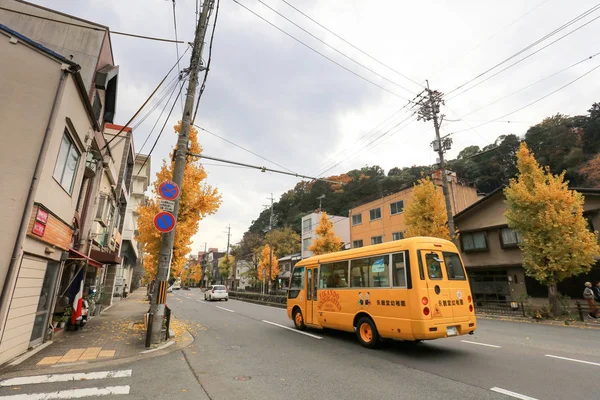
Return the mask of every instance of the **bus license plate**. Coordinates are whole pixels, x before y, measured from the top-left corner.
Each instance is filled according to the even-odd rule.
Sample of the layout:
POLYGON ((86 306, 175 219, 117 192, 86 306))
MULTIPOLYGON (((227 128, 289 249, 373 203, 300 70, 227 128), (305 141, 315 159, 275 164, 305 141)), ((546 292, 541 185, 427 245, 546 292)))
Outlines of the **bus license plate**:
POLYGON ((457 336, 457 328, 454 326, 448 326, 447 329, 447 336, 457 336))

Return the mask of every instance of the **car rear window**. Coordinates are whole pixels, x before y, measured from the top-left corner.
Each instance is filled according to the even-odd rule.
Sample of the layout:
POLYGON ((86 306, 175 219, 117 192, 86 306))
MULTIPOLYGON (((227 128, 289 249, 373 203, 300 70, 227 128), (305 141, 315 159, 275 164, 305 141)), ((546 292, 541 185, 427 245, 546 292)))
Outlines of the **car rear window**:
POLYGON ((214 286, 214 290, 225 290, 226 288, 225 286, 221 285, 216 285, 218 286, 214 286))

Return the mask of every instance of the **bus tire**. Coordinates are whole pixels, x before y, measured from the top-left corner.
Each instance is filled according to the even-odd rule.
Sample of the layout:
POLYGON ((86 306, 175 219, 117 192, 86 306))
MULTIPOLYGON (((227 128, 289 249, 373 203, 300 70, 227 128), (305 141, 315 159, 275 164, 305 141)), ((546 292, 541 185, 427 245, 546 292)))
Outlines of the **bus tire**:
POLYGON ((295 309, 293 313, 293 318, 294 324, 296 329, 300 330, 304 330, 306 327, 303 316, 301 310, 297 309, 295 309))
POLYGON ((374 349, 378 346, 380 341, 378 332, 376 327, 374 323, 371 318, 367 317, 362 317, 357 321, 356 331, 357 337, 360 343, 365 347, 370 349, 374 349))

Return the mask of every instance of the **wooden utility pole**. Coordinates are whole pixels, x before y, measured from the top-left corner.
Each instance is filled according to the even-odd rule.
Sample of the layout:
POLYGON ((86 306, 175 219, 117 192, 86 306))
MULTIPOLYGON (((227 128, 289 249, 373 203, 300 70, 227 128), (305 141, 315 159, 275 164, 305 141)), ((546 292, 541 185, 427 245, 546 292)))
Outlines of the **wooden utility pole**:
MULTIPOLYGON (((272 280, 272 266, 273 248, 272 243, 269 242, 269 247, 270 251, 269 258, 269 266, 268 287, 268 294, 271 294, 272 280)), ((273 223, 273 204, 274 200, 273 195, 271 192, 271 197, 269 198, 271 202, 270 209, 269 230, 269 232, 271 232, 273 223)))
MULTIPOLYGON (((202 67, 202 53, 204 45, 204 40, 208 25, 209 13, 214 4, 214 0, 205 0, 196 30, 189 70, 189 80, 183 114, 181 130, 178 137, 172 181, 181 188, 187 159, 190 126, 195 101, 198 82, 198 74, 202 67)), ((153 317, 151 336, 151 343, 160 343, 164 316, 165 312, 164 295, 158 296, 160 290, 165 290, 164 286, 169 277, 171 258, 177 225, 172 231, 162 234, 161 246, 159 252, 157 273, 155 289, 153 294, 150 312, 153 317)), ((175 200, 173 215, 177 221, 180 197, 175 200)))
POLYGON ((426 96, 421 98, 417 103, 419 105, 418 114, 418 119, 425 121, 433 121, 435 130, 436 138, 432 143, 434 151, 438 152, 441 172, 442 185, 446 208, 448 223, 448 227, 450 236, 453 240, 456 234, 451 201, 448 185, 448 181, 445 166, 444 152, 450 149, 452 141, 450 138, 441 138, 440 133, 440 126, 444 116, 443 114, 439 120, 438 115, 440 112, 440 105, 444 105, 443 93, 436 91, 432 91, 429 87, 429 82, 427 82, 426 96))

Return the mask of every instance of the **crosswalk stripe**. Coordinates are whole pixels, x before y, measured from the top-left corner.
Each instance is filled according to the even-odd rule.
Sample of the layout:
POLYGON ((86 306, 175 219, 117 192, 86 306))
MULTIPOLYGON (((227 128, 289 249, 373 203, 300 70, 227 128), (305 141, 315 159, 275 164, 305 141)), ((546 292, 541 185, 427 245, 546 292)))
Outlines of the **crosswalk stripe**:
POLYGON ((22 377, 13 378, 1 381, 0 382, 0 387, 17 386, 32 384, 62 382, 86 380, 94 380, 112 378, 122 378, 131 377, 132 370, 119 370, 115 371, 104 371, 85 373, 58 374, 50 375, 42 375, 22 377))
POLYGON ((75 399, 94 396, 121 395, 129 394, 130 390, 130 385, 125 385, 123 386, 112 386, 103 388, 91 387, 93 388, 77 389, 65 390, 54 392, 43 393, 23 394, 4 396, 0 396, 0 400, 42 400, 65 399, 75 399))

